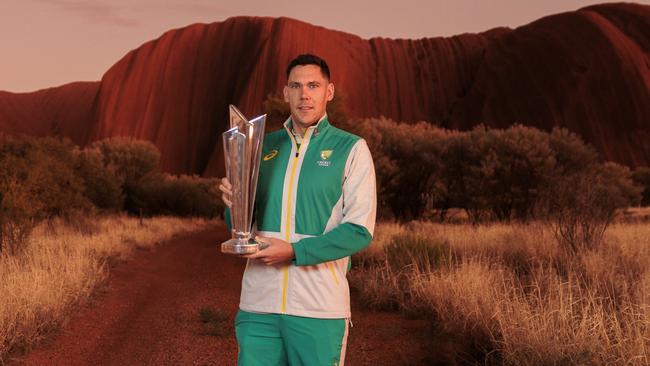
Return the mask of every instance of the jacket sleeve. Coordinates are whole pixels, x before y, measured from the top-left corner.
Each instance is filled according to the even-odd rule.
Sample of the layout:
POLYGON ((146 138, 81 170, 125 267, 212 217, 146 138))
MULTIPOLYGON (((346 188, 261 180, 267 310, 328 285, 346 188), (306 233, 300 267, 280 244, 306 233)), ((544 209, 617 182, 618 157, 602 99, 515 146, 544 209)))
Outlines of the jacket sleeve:
POLYGON ((227 227, 230 232, 232 230, 231 211, 229 207, 225 207, 224 212, 224 220, 227 227))
POLYGON ((295 255, 294 263, 299 266, 312 265, 347 257, 361 250, 370 244, 374 230, 376 215, 376 183, 374 165, 370 152, 365 140, 360 139, 352 149, 346 163, 342 185, 342 195, 343 205, 341 222, 331 230, 319 236, 302 239, 292 244, 295 255))

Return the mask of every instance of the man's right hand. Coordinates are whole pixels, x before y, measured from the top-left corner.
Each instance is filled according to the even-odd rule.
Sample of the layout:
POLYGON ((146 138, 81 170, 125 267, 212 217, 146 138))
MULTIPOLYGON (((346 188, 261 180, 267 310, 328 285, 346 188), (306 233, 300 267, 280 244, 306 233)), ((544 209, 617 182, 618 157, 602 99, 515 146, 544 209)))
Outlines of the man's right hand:
POLYGON ((227 177, 223 177, 219 186, 219 189, 222 193, 222 197, 221 195, 222 200, 226 206, 230 208, 232 207, 232 203, 231 199, 232 195, 232 187, 227 177))

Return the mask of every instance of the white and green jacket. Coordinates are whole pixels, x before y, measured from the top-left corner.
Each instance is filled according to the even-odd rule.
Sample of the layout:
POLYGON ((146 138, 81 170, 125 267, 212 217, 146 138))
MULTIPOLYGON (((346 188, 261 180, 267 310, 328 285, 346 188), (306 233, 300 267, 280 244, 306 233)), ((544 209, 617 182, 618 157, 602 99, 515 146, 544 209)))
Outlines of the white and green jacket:
POLYGON ((350 262, 350 256, 369 245, 374 230, 376 211, 376 185, 373 161, 365 140, 330 125, 325 115, 315 126, 309 127, 301 141, 292 134, 289 119, 284 124, 285 128, 265 136, 257 188, 254 226, 258 235, 278 238, 292 243, 296 258, 289 264, 268 266, 257 260, 249 259, 243 276, 240 309, 251 312, 276 313, 321 318, 350 318, 349 288, 346 276, 350 262))

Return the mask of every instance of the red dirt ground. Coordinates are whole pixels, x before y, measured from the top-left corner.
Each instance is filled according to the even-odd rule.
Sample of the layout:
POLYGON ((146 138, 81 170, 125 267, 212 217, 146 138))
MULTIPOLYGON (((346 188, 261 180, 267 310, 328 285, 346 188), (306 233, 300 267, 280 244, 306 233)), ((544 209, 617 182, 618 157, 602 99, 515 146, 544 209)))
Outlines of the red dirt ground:
MULTIPOLYGON (((238 306, 240 286, 244 263, 243 259, 219 253, 218 246, 229 235, 223 226, 211 230, 174 239, 152 250, 140 250, 128 261, 114 266, 107 284, 88 305, 82 307, 61 330, 27 354, 8 360, 10 365, 236 365, 237 346, 234 335, 233 320, 238 306), (224 310, 230 317, 224 324, 226 336, 220 337, 205 334, 199 315, 200 309, 206 307, 224 310)), ((427 365, 427 321, 406 319, 397 314, 364 310, 353 297, 353 327, 350 331, 346 365, 427 365)))

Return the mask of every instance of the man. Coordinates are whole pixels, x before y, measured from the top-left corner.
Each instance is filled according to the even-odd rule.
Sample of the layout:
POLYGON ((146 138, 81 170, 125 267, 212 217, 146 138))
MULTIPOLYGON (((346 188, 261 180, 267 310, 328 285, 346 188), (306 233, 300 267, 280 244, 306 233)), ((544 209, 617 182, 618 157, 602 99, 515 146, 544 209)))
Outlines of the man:
MULTIPOLYGON (((317 56, 306 54, 293 59, 287 67, 287 85, 283 88, 284 100, 289 103, 291 115, 284 124, 284 129, 265 135, 256 196, 255 229, 258 241, 268 244, 266 248, 249 255, 242 282, 240 308, 235 321, 237 339, 239 346, 238 365, 343 365, 344 361, 350 313, 349 290, 346 274, 350 266, 350 256, 370 244, 375 223, 376 195, 374 166, 367 144, 363 139, 334 127, 327 119, 326 106, 334 97, 334 86, 330 81, 330 72, 326 62, 317 56)), ((220 186, 224 202, 230 207, 230 184, 225 177, 220 186)))

